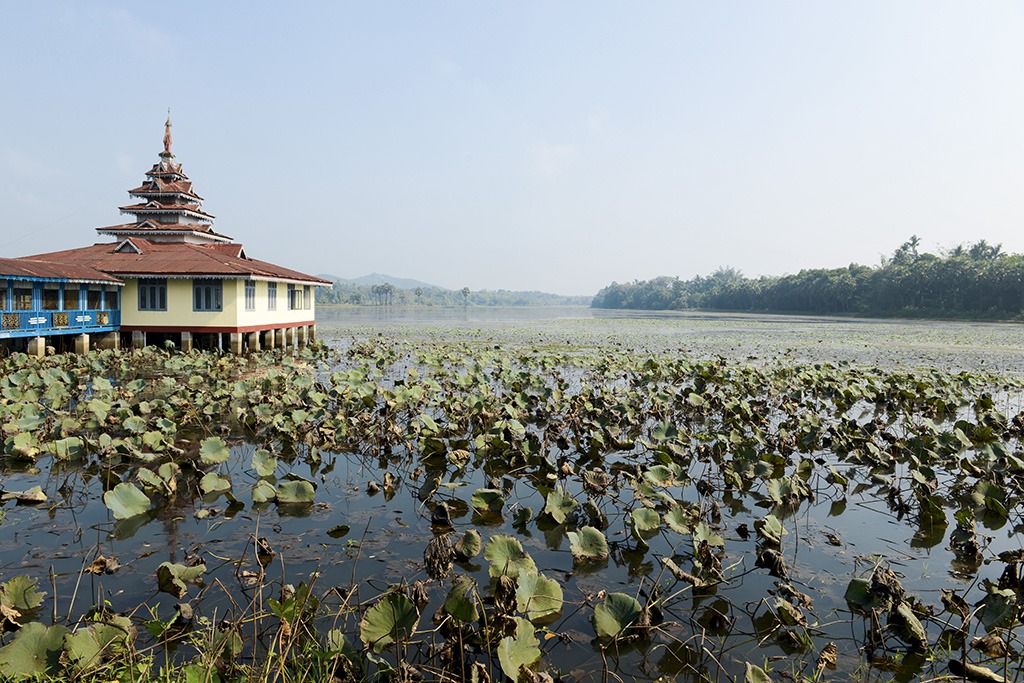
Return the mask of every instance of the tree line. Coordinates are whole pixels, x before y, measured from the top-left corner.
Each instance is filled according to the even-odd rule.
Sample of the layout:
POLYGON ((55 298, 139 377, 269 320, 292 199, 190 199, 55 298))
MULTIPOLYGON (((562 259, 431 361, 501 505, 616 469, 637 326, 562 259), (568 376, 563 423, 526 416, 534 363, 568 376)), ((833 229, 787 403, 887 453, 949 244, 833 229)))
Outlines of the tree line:
POLYGON ((591 303, 591 296, 565 296, 536 291, 482 290, 473 292, 467 287, 457 290, 432 287, 417 287, 413 289, 401 289, 390 283, 363 285, 336 281, 331 288, 317 287, 315 297, 317 304, 336 304, 378 306, 531 306, 585 306, 591 303))
POLYGON ((960 245, 939 255, 919 252, 920 240, 915 234, 876 267, 853 264, 843 268, 803 270, 796 274, 747 278, 734 268, 720 268, 710 275, 686 280, 667 276, 624 284, 613 283, 600 291, 592 301, 592 307, 655 310, 709 309, 714 310, 838 314, 876 316, 1008 319, 1024 316, 1024 255, 1003 253, 1001 245, 992 245, 983 240, 969 246, 960 245))

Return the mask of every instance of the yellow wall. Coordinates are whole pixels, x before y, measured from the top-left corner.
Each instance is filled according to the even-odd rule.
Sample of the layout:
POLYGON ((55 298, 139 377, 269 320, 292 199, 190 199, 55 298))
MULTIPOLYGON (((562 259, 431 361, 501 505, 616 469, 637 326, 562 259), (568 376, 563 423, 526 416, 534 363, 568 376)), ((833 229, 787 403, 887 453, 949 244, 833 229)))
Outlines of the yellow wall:
POLYGON ((256 302, 255 311, 244 311, 244 279, 222 279, 223 300, 221 311, 213 312, 193 311, 193 280, 185 278, 167 278, 167 311, 140 311, 138 305, 138 281, 134 278, 124 278, 125 285, 122 291, 121 325, 125 327, 172 327, 190 331, 200 331, 204 328, 230 328, 272 325, 276 327, 285 327, 314 320, 315 303, 311 301, 311 309, 288 310, 288 287, 286 282, 277 282, 277 311, 268 311, 267 281, 256 280, 256 302))

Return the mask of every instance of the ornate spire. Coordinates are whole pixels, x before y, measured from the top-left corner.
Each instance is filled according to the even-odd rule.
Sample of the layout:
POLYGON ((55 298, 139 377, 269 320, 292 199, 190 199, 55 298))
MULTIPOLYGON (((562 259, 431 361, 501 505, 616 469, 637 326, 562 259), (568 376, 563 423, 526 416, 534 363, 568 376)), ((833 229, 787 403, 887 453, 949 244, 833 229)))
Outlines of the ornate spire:
POLYGON ((172 125, 170 118, 170 110, 168 107, 168 116, 165 125, 165 132, 163 138, 164 151, 159 155, 162 157, 172 157, 174 156, 171 150, 172 138, 170 129, 172 125))

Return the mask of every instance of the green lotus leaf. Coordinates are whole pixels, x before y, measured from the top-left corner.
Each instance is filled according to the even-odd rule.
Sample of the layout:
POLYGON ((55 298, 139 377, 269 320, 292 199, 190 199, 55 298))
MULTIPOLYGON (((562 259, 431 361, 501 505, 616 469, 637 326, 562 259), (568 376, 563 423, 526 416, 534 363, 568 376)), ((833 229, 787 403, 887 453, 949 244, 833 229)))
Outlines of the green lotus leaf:
POLYGON ((678 533, 688 535, 692 533, 692 518, 688 512, 681 506, 675 504, 663 517, 667 526, 678 533))
POLYGON ((204 464, 216 464, 224 462, 230 457, 230 451, 226 443, 219 437, 213 436, 203 440, 199 451, 200 459, 204 464))
POLYGON ((102 615, 102 622, 94 623, 85 628, 79 628, 73 633, 66 636, 64 646, 69 660, 76 672, 80 674, 99 667, 104 663, 104 657, 123 651, 134 639, 134 630, 130 621, 127 617, 115 615, 102 615))
POLYGON ((454 544, 454 550, 459 560, 467 561, 478 555, 482 547, 482 541, 480 533, 475 529, 468 529, 458 541, 454 544))
POLYGON ((68 437, 54 441, 48 445, 48 449, 58 460, 74 460, 84 456, 86 452, 81 437, 68 437))
POLYGON ((507 576, 515 578, 523 573, 536 570, 536 566, 533 560, 523 549, 519 540, 513 537, 501 534, 496 534, 489 539, 484 551, 484 558, 490 562, 489 574, 493 577, 507 576))
POLYGON ((23 575, 19 575, 0 585, 0 602, 5 607, 16 610, 23 614, 37 609, 42 603, 46 592, 37 592, 38 580, 23 575))
POLYGON ((575 559, 589 559, 600 560, 608 558, 609 552, 606 537, 600 530, 590 526, 584 526, 578 532, 567 532, 570 542, 570 549, 575 559))
POLYGON ((270 453, 270 451, 263 449, 258 449, 252 454, 251 464, 258 476, 263 477, 272 476, 276 471, 278 463, 277 458, 270 453))
POLYGON ((561 489, 561 487, 557 487, 547 495, 544 513, 549 514, 556 523, 560 524, 564 523, 569 513, 578 505, 577 501, 573 499, 571 495, 561 489))
POLYGON ((277 502, 280 504, 298 504, 313 503, 315 496, 315 490, 313 486, 310 482, 303 480, 282 482, 277 488, 277 502))
POLYGON ((111 490, 104 493, 103 500, 116 519, 127 519, 143 513, 147 510, 150 504, 150 499, 134 485, 129 483, 120 483, 111 490))
POLYGON ((701 541, 707 541, 708 545, 714 547, 722 547, 725 543, 723 538, 719 535, 715 533, 707 526, 702 523, 698 523, 693 530, 693 539, 695 548, 701 541))
POLYGON ((131 416, 124 420, 122 424, 129 431, 136 434, 144 433, 147 429, 147 420, 138 416, 131 416))
POLYGON ((476 621, 480 616, 477 608, 476 583, 472 578, 466 575, 459 575, 448 595, 444 604, 444 610, 457 620, 463 623, 470 623, 476 621))
POLYGON ((274 500, 277 496, 277 492, 273 485, 263 479, 257 481, 253 487, 251 495, 253 503, 262 503, 274 500))
POLYGON ((505 499, 502 495, 500 490, 494 489, 479 489, 471 496, 471 504, 473 508, 481 512, 500 513, 505 503, 505 499))
POLYGON ((671 486, 674 482, 674 473, 670 468, 664 465, 655 465, 643 473, 644 478, 652 485, 661 486, 671 486))
POLYGON ((15 635, 13 641, 0 649, 0 676, 13 679, 30 677, 36 675, 55 675, 58 671, 65 638, 69 631, 66 627, 58 625, 47 627, 38 622, 31 622, 20 628, 15 635))
POLYGON ((157 579, 159 589, 181 599, 187 592, 186 582, 195 582, 206 570, 206 566, 201 564, 190 567, 182 564, 163 562, 157 569, 157 579))
POLYGON ((631 596, 623 593, 611 593, 606 596, 604 602, 595 606, 593 618, 593 625, 598 636, 614 639, 624 634, 640 615, 642 611, 641 606, 637 600, 631 596))
POLYGON ((755 521, 754 526, 758 533, 769 543, 776 546, 780 545, 782 537, 788 533, 783 527, 778 518, 773 514, 769 514, 762 519, 755 521))
POLYGON ((517 607, 531 622, 548 621, 560 615, 562 610, 563 594, 561 586, 555 581, 536 572, 520 573, 518 578, 517 599, 517 607))
POLYGON ((215 472, 210 472, 203 476, 200 482, 200 487, 205 494, 221 492, 230 490, 232 486, 230 478, 215 472))
POLYGON ((999 589, 992 587, 989 593, 977 604, 981 608, 980 619, 988 632, 998 628, 1006 628, 1012 625, 1016 614, 1017 596, 1011 588, 999 589))
POLYGON ((854 578, 850 582, 845 593, 845 598, 850 607, 856 611, 863 612, 870 612, 878 608, 885 606, 887 601, 883 598, 872 593, 870 589, 870 580, 862 578, 854 578))
POLYGON ((660 515, 655 511, 645 507, 640 507, 633 510, 631 516, 633 524, 633 528, 638 532, 643 533, 653 532, 659 529, 661 521, 660 515))
POLYGON ((745 683, 772 683, 772 680, 766 670, 760 667, 754 666, 749 662, 745 662, 745 683))
POLYGON ((530 668, 539 661, 541 654, 534 626, 527 620, 515 616, 516 627, 515 635, 503 638, 498 645, 498 658, 503 672, 513 681, 519 680, 519 672, 522 667, 530 668))
POLYGON ((360 622, 360 638, 367 645, 372 647, 375 653, 379 653, 393 643, 403 642, 411 638, 415 631, 419 616, 416 606, 409 598, 399 593, 391 593, 385 596, 367 611, 360 622))

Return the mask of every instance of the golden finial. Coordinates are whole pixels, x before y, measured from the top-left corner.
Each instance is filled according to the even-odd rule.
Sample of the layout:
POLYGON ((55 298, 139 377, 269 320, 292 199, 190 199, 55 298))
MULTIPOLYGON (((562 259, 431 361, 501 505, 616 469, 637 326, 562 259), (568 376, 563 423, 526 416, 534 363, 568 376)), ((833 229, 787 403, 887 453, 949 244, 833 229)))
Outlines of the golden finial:
POLYGON ((168 117, 165 126, 165 133, 163 139, 164 151, 164 155, 173 156, 171 152, 171 147, 172 139, 170 129, 172 125, 170 118, 170 108, 168 108, 168 117))

